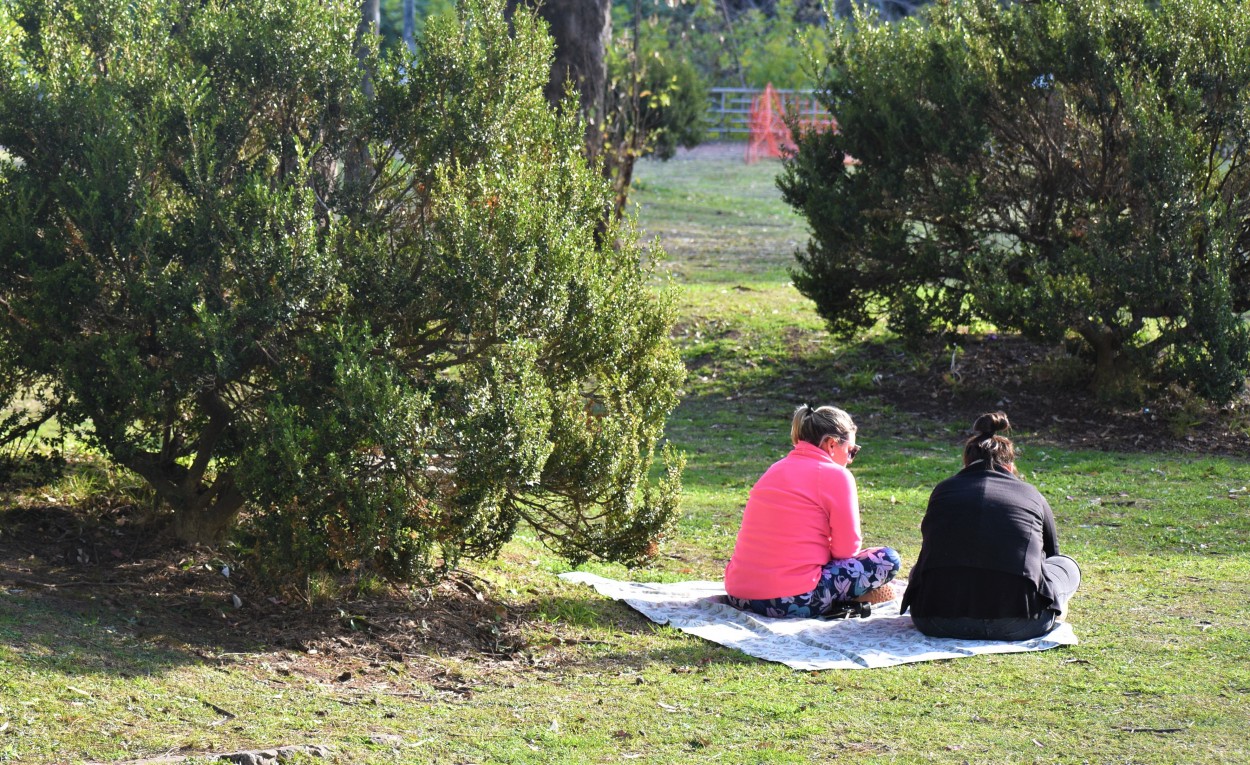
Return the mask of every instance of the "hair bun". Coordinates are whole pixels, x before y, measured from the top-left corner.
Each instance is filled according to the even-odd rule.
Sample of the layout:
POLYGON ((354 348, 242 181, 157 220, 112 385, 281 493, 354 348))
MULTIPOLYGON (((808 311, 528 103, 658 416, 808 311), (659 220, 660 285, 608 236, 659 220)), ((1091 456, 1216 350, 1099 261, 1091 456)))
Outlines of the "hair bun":
POLYGON ((1001 411, 995 412, 982 414, 973 424, 973 428, 974 432, 981 436, 988 437, 999 431, 1010 429, 1010 424, 1006 413, 1001 411))

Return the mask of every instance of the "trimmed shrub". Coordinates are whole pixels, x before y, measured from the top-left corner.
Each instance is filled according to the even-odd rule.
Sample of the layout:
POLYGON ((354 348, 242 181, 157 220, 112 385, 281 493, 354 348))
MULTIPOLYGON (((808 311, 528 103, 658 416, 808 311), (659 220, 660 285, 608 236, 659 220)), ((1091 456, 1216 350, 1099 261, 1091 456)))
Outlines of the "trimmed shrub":
POLYGON ((596 557, 639 564, 652 556, 678 511, 680 458, 669 453, 665 478, 648 477, 683 371, 669 337, 670 299, 655 292, 633 233, 604 223, 614 201, 609 186, 583 158, 581 128, 543 100, 552 44, 528 13, 505 23, 500 0, 465 0, 456 17, 431 18, 415 58, 402 49, 384 57, 356 37, 357 7, 341 0, 183 3, 175 0, 16 0, 0 8, 0 147, 0 346, 31 375, 47 381, 57 407, 91 445, 151 483, 184 540, 217 540, 234 528, 244 509, 258 555, 276 573, 373 566, 397 580, 434 580, 462 556, 494 554, 524 522, 574 562, 596 557))
POLYGON ((1132 380, 1180 381, 1207 399, 1226 401, 1242 387, 1250 368, 1249 288, 1250 216, 1250 101, 1250 8, 1205 0, 1073 0, 1012 4, 976 0, 935 5, 924 19, 882 25, 862 16, 835 29, 821 95, 841 126, 840 134, 808 134, 779 182, 786 199, 807 217, 814 233, 795 274, 796 286, 813 299, 833 330, 843 335, 887 317, 893 328, 909 338, 981 319, 1040 340, 1078 337, 1095 362, 1094 387, 1107 395, 1132 389, 1132 380))

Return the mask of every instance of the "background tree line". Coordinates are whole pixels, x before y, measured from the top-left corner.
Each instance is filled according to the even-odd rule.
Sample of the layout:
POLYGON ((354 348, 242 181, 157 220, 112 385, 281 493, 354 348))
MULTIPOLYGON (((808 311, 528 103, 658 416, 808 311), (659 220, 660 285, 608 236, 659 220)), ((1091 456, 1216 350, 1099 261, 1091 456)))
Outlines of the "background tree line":
MULTIPOLYGON (((1244 166, 1247 69, 1241 13, 1204 0, 1117 5, 1099 0, 1005 4, 984 0, 928 5, 842 3, 828 16, 806 0, 654 2, 616 0, 613 21, 626 25, 636 73, 641 60, 688 97, 706 80, 737 76, 744 85, 815 83, 827 107, 845 127, 842 135, 808 134, 780 184, 788 199, 812 223, 813 243, 800 255, 795 284, 815 300, 835 331, 845 334, 886 318, 903 337, 915 341, 980 321, 1045 342, 1063 341, 1092 364, 1091 385, 1099 395, 1137 401, 1164 383, 1219 403, 1240 393, 1250 370, 1250 264, 1244 166)), ((614 176, 622 207, 633 159, 657 147, 670 150, 682 134, 660 116, 654 133, 670 140, 615 147, 614 176)), ((679 113, 677 98, 663 102, 669 116, 679 113)))

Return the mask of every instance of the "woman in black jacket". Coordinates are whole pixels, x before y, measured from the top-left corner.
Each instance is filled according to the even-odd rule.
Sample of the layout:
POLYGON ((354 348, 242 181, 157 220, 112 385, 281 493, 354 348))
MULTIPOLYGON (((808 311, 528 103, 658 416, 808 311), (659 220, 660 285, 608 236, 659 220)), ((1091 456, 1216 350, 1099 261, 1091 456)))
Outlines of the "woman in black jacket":
POLYGON ((1052 509, 1039 491, 1016 475, 1014 444, 998 432, 1010 428, 1006 413, 996 412, 978 417, 963 452, 964 469, 939 484, 932 492, 922 526, 922 550, 911 572, 901 608, 910 610, 916 627, 928 636, 971 639, 1022 640, 1048 633, 1066 612, 1067 602, 1080 583, 1080 570, 1073 559, 1060 555, 1052 509))

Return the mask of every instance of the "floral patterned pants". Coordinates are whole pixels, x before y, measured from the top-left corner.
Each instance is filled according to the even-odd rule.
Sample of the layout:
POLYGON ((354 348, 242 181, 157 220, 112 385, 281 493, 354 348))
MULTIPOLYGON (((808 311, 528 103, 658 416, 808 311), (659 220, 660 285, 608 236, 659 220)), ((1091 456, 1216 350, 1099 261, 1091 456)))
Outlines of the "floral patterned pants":
POLYGON ((779 598, 750 600, 726 596, 728 603, 734 607, 768 617, 787 618, 805 618, 816 617, 835 611, 843 604, 891 581, 901 569, 901 561, 897 552, 887 546, 863 550, 852 558, 832 560, 823 567, 821 577, 812 591, 798 595, 779 598))

